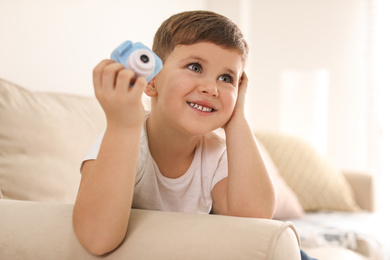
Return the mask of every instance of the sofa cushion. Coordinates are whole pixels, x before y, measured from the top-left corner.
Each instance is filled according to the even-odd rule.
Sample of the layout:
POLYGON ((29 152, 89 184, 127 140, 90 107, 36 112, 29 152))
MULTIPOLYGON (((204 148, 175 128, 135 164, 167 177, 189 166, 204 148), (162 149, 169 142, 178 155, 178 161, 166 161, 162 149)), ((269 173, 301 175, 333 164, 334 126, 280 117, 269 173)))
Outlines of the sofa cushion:
POLYGON ((91 144, 103 129, 105 124, 104 114, 95 98, 89 97, 84 97, 55 93, 41 93, 29 91, 4 80, 0 80, 0 119, 1 123, 0 134, 0 189, 5 199, 29 200, 53 202, 74 202, 78 189, 80 177, 79 168, 83 157, 91 144))
POLYGON ((304 248, 304 251, 310 255, 310 257, 323 260, 335 260, 339 259, 358 260, 369 260, 368 258, 356 252, 341 247, 333 246, 324 246, 322 247, 308 248, 304 248))
POLYGON ((262 155, 265 164, 273 180, 276 191, 277 203, 275 213, 273 219, 283 220, 284 219, 291 219, 302 218, 305 214, 303 208, 300 203, 297 197, 281 176, 278 169, 273 161, 273 160, 264 146, 261 142, 257 142, 262 155))
POLYGON ((348 211, 355 211, 359 210, 350 186, 340 171, 335 168, 312 146, 300 138, 278 133, 265 131, 256 133, 257 138, 263 143, 279 170, 281 175, 297 196, 301 204, 305 211, 331 210, 348 211))

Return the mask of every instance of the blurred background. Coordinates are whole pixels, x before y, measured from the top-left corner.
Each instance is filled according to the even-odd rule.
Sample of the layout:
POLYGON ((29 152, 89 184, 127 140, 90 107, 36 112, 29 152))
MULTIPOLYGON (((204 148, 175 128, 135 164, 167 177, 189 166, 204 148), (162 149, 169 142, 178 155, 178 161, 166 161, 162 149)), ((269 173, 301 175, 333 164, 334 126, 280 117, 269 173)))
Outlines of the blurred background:
POLYGON ((232 19, 242 30, 250 46, 250 55, 247 70, 250 82, 247 104, 247 114, 253 129, 285 132, 300 136, 310 142, 339 169, 368 171, 375 175, 378 185, 378 206, 380 211, 390 211, 384 200, 390 195, 388 187, 390 183, 390 47, 390 0, 200 0, 196 1, 182 0, 145 0, 141 1, 127 0, 0 0, 0 77, 18 84, 30 90, 68 93, 93 97, 92 69, 101 59, 108 58, 112 50, 125 40, 141 41, 151 47, 155 31, 166 18, 180 11, 202 9, 216 11, 232 19))

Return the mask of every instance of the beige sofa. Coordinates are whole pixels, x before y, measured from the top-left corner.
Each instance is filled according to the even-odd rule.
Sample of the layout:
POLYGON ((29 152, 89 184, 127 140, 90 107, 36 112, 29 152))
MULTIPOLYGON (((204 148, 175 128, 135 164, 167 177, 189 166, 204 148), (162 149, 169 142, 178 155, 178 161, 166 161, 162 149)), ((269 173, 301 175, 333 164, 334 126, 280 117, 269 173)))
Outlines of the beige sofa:
MULTIPOLYGON (((61 94, 32 92, 1 79, 0 81, 0 259, 99 259, 82 249, 73 232, 71 218, 72 210, 80 179, 79 168, 82 159, 90 145, 104 128, 105 122, 103 112, 94 98, 61 94)), ((257 132, 259 143, 270 171, 273 175, 278 194, 278 207, 274 220, 257 219, 138 210, 133 210, 126 239, 118 249, 102 258, 111 259, 287 259, 291 260, 300 259, 299 248, 299 238, 291 221, 304 219, 307 212, 330 210, 356 212, 362 209, 373 210, 372 178, 367 175, 351 174, 344 175, 330 167, 323 159, 306 146, 301 147, 296 139, 264 132, 257 132), (295 163, 296 159, 308 156, 312 157, 305 163, 295 163)), ((304 247, 309 255, 322 260, 331 259, 369 259, 367 251, 353 251, 338 246, 304 247)))
MULTIPOLYGON (((21 259, 101 259, 90 254, 80 246, 72 228, 72 210, 80 178, 79 168, 82 158, 93 141, 104 128, 105 120, 99 105, 94 98, 80 97, 68 95, 44 93, 33 93, 0 79, 0 199, 0 255, 0 259, 8 260, 21 259)), ((240 218, 212 215, 204 215, 138 210, 133 210, 126 239, 118 249, 102 258, 113 259, 244 259, 300 259, 299 241, 291 223, 272 220, 240 218)))

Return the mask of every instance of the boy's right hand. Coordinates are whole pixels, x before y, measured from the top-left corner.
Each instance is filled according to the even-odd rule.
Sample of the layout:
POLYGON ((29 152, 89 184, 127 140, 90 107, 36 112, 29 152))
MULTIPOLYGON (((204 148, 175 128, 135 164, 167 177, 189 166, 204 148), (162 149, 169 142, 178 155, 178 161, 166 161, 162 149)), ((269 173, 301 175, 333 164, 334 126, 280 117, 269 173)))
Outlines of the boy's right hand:
POLYGON ((112 60, 103 60, 93 69, 93 81, 95 94, 106 115, 107 121, 107 127, 123 127, 128 128, 139 127, 143 125, 145 111, 142 102, 142 95, 147 83, 144 77, 136 77, 135 73, 131 70, 126 69, 123 65, 112 60), (134 83, 133 86, 130 87, 130 83, 134 83))

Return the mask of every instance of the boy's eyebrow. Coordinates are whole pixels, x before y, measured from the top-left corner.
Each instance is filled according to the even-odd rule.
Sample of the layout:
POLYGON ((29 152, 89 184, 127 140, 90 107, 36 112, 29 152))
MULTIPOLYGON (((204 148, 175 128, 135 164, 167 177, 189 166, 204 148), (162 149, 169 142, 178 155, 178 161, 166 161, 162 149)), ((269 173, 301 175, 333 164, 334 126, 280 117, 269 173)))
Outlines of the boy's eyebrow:
POLYGON ((186 56, 185 60, 190 59, 201 60, 199 61, 207 62, 205 59, 199 56, 195 55, 191 55, 187 57, 186 56))
MULTIPOLYGON (((201 61, 207 63, 208 63, 207 60, 206 60, 203 58, 199 56, 195 55, 191 55, 184 59, 185 60, 192 59, 201 61)), ((224 68, 224 70, 225 70, 230 74, 236 75, 239 73, 234 70, 229 68, 224 68)))
POLYGON ((229 68, 225 68, 225 69, 228 73, 229 74, 233 76, 234 74, 234 76, 239 74, 238 73, 238 72, 234 70, 229 68))

